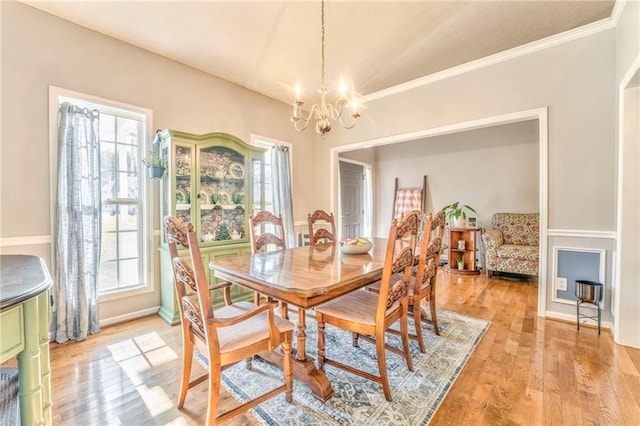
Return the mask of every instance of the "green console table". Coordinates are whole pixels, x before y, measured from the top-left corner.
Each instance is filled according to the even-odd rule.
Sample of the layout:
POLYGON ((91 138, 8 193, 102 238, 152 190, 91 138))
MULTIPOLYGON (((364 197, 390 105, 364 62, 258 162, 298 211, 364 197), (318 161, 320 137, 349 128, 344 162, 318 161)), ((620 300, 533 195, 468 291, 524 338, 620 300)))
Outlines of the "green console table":
POLYGON ((51 398, 51 375, 49 353, 49 339, 48 334, 50 319, 49 291, 52 281, 46 265, 42 258, 36 256, 18 255, 0 255, 0 364, 17 355, 18 363, 20 419, 22 425, 52 425, 51 398))

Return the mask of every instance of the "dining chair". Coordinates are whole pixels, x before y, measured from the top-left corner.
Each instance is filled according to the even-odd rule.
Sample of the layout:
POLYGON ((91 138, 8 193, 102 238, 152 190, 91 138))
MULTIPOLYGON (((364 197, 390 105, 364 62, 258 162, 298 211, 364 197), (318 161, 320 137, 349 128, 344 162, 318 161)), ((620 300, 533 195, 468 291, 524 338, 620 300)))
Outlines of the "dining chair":
POLYGON ((394 219, 391 225, 385 256, 379 293, 362 290, 357 290, 316 307, 316 317, 318 328, 318 364, 320 369, 324 371, 324 365, 329 364, 381 384, 387 401, 392 401, 386 365, 386 349, 404 356, 409 370, 413 372, 413 365, 409 347, 408 328, 408 291, 414 262, 417 234, 421 222, 420 210, 407 213, 400 221, 394 219), (327 357, 325 331, 326 323, 352 332, 354 347, 358 344, 358 336, 372 336, 375 342, 379 376, 375 375, 327 357), (403 350, 385 344, 385 332, 399 320, 403 350))
MULTIPOLYGON (((420 243, 420 247, 417 264, 413 271, 409 289, 408 314, 413 317, 416 334, 409 333, 409 338, 417 340, 421 353, 425 352, 424 340, 420 321, 431 324, 435 334, 439 336, 436 307, 436 291, 437 269, 441 252, 445 223, 445 215, 441 210, 434 215, 424 216, 424 233, 420 243), (421 304, 422 300, 430 304, 430 316, 427 315, 421 304)), ((376 293, 380 291, 381 282, 379 281, 365 288, 376 293)))
MULTIPOLYGON (((250 237, 252 253, 256 253, 270 251, 287 249, 284 226, 282 218, 268 211, 261 211, 250 217, 249 222, 250 237)), ((286 303, 280 301, 281 315, 288 320, 288 311, 286 303)), ((260 296, 258 292, 254 292, 254 304, 258 305, 260 302, 260 296)))
POLYGON ((208 402, 206 418, 206 424, 210 425, 225 421, 283 392, 288 403, 292 402, 292 342, 294 325, 287 320, 273 314, 276 304, 272 302, 257 306, 249 302, 231 303, 230 298, 226 299, 228 304, 214 311, 210 298, 210 289, 228 287, 231 283, 221 283, 209 287, 196 235, 191 224, 186 225, 174 216, 166 216, 164 222, 174 275, 174 281, 181 316, 183 347, 183 363, 180 389, 178 397, 178 408, 182 408, 185 401, 187 390, 205 381, 208 382, 208 402), (255 355, 276 349, 282 345, 284 381, 281 385, 217 416, 221 379, 221 373, 224 368, 244 360, 249 361, 255 355), (191 370, 195 347, 208 359, 209 373, 191 380, 191 370), (191 264, 178 256, 177 248, 178 244, 189 249, 191 264))
POLYGON ((336 232, 335 221, 333 213, 328 213, 322 210, 315 210, 312 214, 308 214, 308 228, 310 243, 311 246, 321 242, 336 242, 336 232), (314 230, 315 226, 318 223, 322 224, 322 227, 314 230), (329 229, 325 228, 329 226, 329 229))

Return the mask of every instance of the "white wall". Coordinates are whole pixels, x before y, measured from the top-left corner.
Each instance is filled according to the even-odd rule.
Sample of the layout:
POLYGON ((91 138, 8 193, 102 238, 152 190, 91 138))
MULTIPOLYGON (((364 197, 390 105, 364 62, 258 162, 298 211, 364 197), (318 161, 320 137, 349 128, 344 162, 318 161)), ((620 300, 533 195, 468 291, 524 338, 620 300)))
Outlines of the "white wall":
POLYGON ((615 306, 614 313, 616 318, 615 341, 628 346, 640 347, 640 295, 640 200, 640 37, 640 3, 633 1, 626 4, 616 30, 616 60, 617 72, 616 85, 619 89, 619 110, 621 127, 618 128, 619 146, 618 205, 619 209, 617 225, 618 245, 617 283, 618 287, 615 291, 615 306))
MULTIPOLYGON (((152 131, 158 128, 170 128, 193 133, 226 132, 235 135, 248 142, 252 133, 258 134, 293 143, 294 163, 304 163, 309 156, 311 133, 295 133, 287 119, 290 113, 289 106, 183 65, 70 23, 20 3, 1 1, 1 14, 2 120, 0 155, 0 252, 43 255, 51 269, 49 257, 51 236, 49 213, 49 154, 48 91, 50 85, 151 109, 154 115, 152 131), (38 245, 28 245, 35 239, 38 245)), ((100 319, 118 317, 133 311, 144 311, 159 305, 159 280, 154 293, 101 304, 100 319)), ((313 204, 313 194, 305 190, 307 182, 313 180, 313 169, 294 166, 294 192, 296 217, 303 219, 313 204)), ((153 214, 156 229, 160 224, 156 209, 153 214)))

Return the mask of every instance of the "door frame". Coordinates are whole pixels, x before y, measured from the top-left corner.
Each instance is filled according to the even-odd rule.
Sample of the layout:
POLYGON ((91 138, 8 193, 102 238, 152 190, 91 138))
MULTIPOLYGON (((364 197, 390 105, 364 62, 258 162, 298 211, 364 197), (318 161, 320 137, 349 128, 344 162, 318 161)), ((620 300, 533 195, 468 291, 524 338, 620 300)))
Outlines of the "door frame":
POLYGON ((378 138, 330 148, 329 152, 330 198, 331 209, 335 211, 338 201, 338 175, 337 170, 339 158, 339 153, 426 138, 524 121, 537 120, 538 124, 539 144, 539 212, 540 216, 539 237, 539 249, 538 300, 537 315, 545 318, 547 302, 547 289, 548 237, 548 162, 548 106, 499 115, 448 125, 378 138))

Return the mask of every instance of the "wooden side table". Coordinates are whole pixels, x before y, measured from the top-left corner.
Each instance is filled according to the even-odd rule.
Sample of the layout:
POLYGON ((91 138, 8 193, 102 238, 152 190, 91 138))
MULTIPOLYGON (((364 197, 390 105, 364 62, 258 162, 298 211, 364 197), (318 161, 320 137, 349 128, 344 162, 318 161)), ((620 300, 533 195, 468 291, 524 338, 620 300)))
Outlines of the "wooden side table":
POLYGON ((447 228, 447 232, 449 237, 448 260, 446 271, 450 273, 472 275, 480 273, 477 268, 476 261, 477 233, 482 228, 474 227, 472 228, 447 228))

